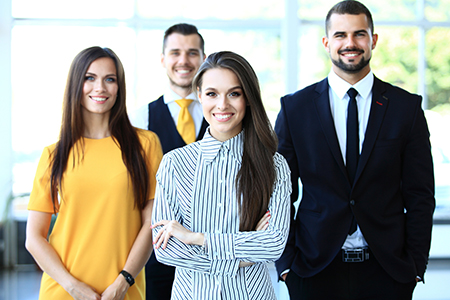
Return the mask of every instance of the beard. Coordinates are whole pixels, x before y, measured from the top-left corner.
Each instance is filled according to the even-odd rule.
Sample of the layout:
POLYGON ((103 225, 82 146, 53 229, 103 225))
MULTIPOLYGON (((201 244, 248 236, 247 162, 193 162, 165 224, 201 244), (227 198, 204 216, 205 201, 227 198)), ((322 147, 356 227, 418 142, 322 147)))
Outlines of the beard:
MULTIPOLYGON (((369 64, 371 57, 367 59, 363 57, 362 57, 359 63, 355 65, 343 63, 345 62, 339 57, 339 59, 337 60, 333 59, 330 54, 330 56, 331 60, 334 65, 339 68, 345 72, 350 73, 357 73, 361 71, 363 69, 369 64)), ((342 50, 338 51, 338 55, 346 52, 355 51, 359 51, 362 55, 364 52, 363 50, 355 49, 344 49, 346 50, 342 50)))
POLYGON ((169 75, 168 77, 170 81, 171 85, 179 87, 185 89, 191 89, 192 87, 192 81, 189 83, 185 84, 181 84, 176 82, 171 78, 170 77, 169 75))

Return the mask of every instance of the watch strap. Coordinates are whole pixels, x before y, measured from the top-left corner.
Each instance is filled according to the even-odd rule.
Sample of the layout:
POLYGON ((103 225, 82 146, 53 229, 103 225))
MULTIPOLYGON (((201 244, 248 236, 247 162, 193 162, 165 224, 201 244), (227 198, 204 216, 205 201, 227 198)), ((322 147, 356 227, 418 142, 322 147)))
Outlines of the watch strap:
POLYGON ((123 270, 119 273, 122 274, 127 282, 130 286, 131 287, 135 282, 135 281, 132 275, 126 271, 124 270, 123 270))

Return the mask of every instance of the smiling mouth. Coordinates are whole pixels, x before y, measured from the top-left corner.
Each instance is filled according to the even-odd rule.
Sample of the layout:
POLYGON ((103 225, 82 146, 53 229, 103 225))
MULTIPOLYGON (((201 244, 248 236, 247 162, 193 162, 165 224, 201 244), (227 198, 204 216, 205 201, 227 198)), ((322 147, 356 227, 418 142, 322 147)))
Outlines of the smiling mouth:
POLYGON ((235 114, 230 113, 228 114, 213 114, 213 115, 216 119, 220 121, 224 121, 229 119, 235 114))
POLYGON ((96 102, 104 102, 109 98, 107 97, 91 96, 90 96, 91 99, 96 102))
POLYGON ((339 52, 337 53, 346 57, 355 57, 364 53, 364 51, 359 49, 346 49, 344 50, 337 51, 339 52))

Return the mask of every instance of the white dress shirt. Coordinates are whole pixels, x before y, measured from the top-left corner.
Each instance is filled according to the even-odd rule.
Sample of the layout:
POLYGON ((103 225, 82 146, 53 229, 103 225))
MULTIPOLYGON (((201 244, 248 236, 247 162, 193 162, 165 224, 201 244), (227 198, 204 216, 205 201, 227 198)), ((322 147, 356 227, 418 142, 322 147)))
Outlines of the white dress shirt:
MULTIPOLYGON (((331 113, 333 117, 335 128, 344 162, 346 164, 346 144, 347 132, 346 128, 347 120, 347 113, 348 103, 350 99, 347 92, 352 87, 357 90, 358 94, 356 98, 358 110, 359 128, 360 154, 364 144, 364 139, 370 112, 370 108, 372 100, 372 89, 374 80, 374 76, 371 70, 362 80, 353 85, 350 84, 341 78, 332 70, 328 75, 329 89, 329 94, 331 113)), ((361 248, 368 245, 363 236, 359 226, 358 226, 356 231, 350 236, 348 236, 342 248, 347 249, 361 248)))
MULTIPOLYGON (((164 103, 167 105, 175 125, 177 125, 179 112, 181 108, 175 101, 182 99, 188 99, 195 100, 189 105, 188 109, 194 121, 196 133, 196 138, 200 131, 203 120, 203 115, 202 106, 198 100, 197 93, 193 92, 184 98, 175 93, 169 86, 163 96, 164 103)), ((129 114, 130 121, 134 127, 136 127, 148 130, 149 119, 148 107, 148 103, 129 114)))
MULTIPOLYGON (((174 150, 164 156, 157 174, 157 184, 152 223, 162 220, 176 220, 190 231, 205 233, 206 246, 186 245, 174 237, 170 238, 166 249, 154 249, 158 261, 177 267, 171 299, 210 299, 238 299, 243 300, 276 299, 268 269, 267 263, 277 260, 282 254, 288 237, 290 217, 290 198, 291 190, 290 171, 285 159, 277 153, 273 156, 276 173, 276 179, 269 205, 271 216, 268 228, 264 231, 239 232, 239 212, 235 186, 235 178, 241 166, 244 132, 222 143, 211 136, 208 129, 202 140, 174 150), (239 267, 240 261, 255 263, 248 267, 239 267)), ((161 226, 153 230, 155 236, 161 226)))

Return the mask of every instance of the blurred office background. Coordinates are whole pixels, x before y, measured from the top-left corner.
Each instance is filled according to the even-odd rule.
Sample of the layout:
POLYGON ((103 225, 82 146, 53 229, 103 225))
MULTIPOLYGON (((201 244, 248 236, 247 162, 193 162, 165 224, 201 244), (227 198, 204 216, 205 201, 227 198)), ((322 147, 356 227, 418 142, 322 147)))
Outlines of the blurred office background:
MULTIPOLYGON (((233 0, 224 1, 202 0, 183 1, 127 0, 0 0, 0 300, 37 299, 40 272, 24 248, 24 238, 27 214, 26 207, 39 157, 43 148, 57 140, 60 126, 62 97, 69 65, 76 54, 86 47, 97 45, 112 48, 122 60, 126 72, 128 108, 129 112, 163 95, 167 82, 165 72, 160 63, 164 30, 175 23, 184 22, 196 25, 204 38, 206 54, 222 50, 235 51, 248 59, 256 71, 260 80, 265 106, 273 123, 279 110, 279 98, 326 77, 330 69, 329 59, 321 43, 326 13, 338 0, 233 0)), ((379 42, 373 53, 372 68, 377 77, 423 96, 423 103, 431 133, 436 179, 436 207, 430 265, 425 284, 417 287, 414 299, 450 299, 450 191, 450 39, 450 0, 363 0, 373 14, 375 30, 379 35, 379 42)), ((273 271, 275 285, 280 299, 288 299, 284 284, 278 284, 273 271)))

